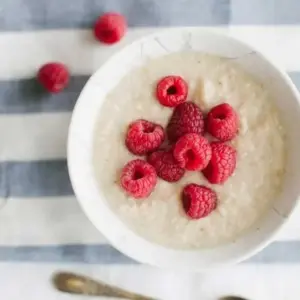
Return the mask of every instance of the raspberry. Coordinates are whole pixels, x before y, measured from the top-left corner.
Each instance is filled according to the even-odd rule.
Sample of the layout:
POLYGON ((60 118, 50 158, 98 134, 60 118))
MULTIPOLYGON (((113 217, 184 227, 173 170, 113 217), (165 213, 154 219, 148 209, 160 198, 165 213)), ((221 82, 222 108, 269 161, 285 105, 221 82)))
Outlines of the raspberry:
POLYGON ((185 170, 178 165, 173 156, 173 151, 171 150, 166 151, 162 150, 158 150, 160 151, 154 152, 148 157, 148 161, 155 169, 158 176, 164 180, 170 182, 175 182, 179 180, 184 176, 185 170))
POLYGON ((188 92, 188 87, 186 82, 179 76, 168 76, 163 78, 159 81, 157 85, 156 94, 157 98, 162 105, 169 107, 174 107, 185 101, 186 101, 187 96, 188 92))
POLYGON ((61 91, 68 85, 69 81, 69 72, 67 68, 64 64, 56 62, 49 62, 51 63, 44 64, 39 70, 37 76, 38 80, 48 91, 52 93, 56 93, 61 91))
POLYGON ((136 159, 129 162, 125 165, 122 171, 121 176, 121 185, 123 189, 127 191, 127 193, 135 198, 144 198, 149 196, 154 189, 157 182, 157 176, 154 168, 150 164, 145 161, 140 159, 136 159))
POLYGON ((195 184, 189 184, 184 187, 182 194, 182 202, 184 210, 189 217, 193 219, 197 219, 205 217, 211 213, 217 206, 217 196, 214 191, 207 187, 195 184))
POLYGON ((121 14, 111 12, 103 15, 99 17, 95 24, 94 29, 94 34, 98 40, 104 43, 109 44, 113 44, 121 40, 122 37, 124 36, 127 29, 127 25, 126 20, 121 14))
POLYGON ((211 159, 207 167, 202 171, 204 175, 210 183, 217 184, 221 184, 225 182, 233 173, 236 167, 236 161, 237 153, 235 149, 231 146, 227 144, 220 142, 212 142, 211 145, 212 154, 211 159))
POLYGON ((165 136, 163 128, 159 125, 145 120, 140 119, 131 123, 129 126, 126 137, 126 145, 129 151, 136 155, 144 155, 150 152, 157 150, 164 141, 165 136))
POLYGON ((202 135, 204 132, 204 124, 203 115, 199 107, 195 104, 191 102, 187 102, 179 105, 175 108, 168 124, 167 129, 167 134, 170 141, 175 142, 182 136, 188 133, 194 133, 202 135))
POLYGON ((238 131, 239 123, 239 119, 238 115, 232 107, 226 103, 218 105, 211 109, 207 116, 206 124, 206 128, 209 133, 213 136, 221 141, 228 141, 234 138, 238 131))
POLYGON ((204 137, 197 134, 191 133, 193 134, 187 134, 180 138, 175 145, 173 153, 174 157, 181 167, 192 171, 204 169, 208 164, 211 158, 211 148, 209 142, 204 137))

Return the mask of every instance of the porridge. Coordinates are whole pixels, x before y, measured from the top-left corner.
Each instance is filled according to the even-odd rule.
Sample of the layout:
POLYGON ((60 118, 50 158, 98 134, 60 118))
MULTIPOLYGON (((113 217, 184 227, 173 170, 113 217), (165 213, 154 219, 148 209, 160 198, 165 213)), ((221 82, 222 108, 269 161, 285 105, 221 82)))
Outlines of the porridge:
POLYGON ((211 247, 234 240, 241 234, 255 224, 270 207, 274 199, 281 190, 285 170, 286 154, 285 133, 276 107, 268 91, 257 81, 230 60, 211 55, 195 52, 171 54, 151 61, 127 75, 120 82, 107 96, 100 113, 95 135, 94 160, 95 171, 99 187, 106 198, 110 207, 129 228, 148 240, 168 247, 189 249, 200 247, 211 247), (235 109, 239 117, 239 131, 235 138, 227 143, 236 149, 237 163, 233 174, 222 184, 212 184, 198 171, 186 170, 184 176, 177 182, 168 182, 158 178, 155 188, 147 198, 136 199, 128 195, 120 186, 120 176, 123 168, 130 160, 141 158, 129 152, 125 144, 126 134, 129 124, 138 119, 144 119, 161 125, 165 129, 174 109, 160 104, 155 95, 157 83, 162 77, 169 75, 180 75, 188 85, 188 100, 196 104, 205 113, 215 106, 225 102, 235 109), (212 189, 217 194, 217 206, 208 216, 194 220, 189 218, 183 210, 181 198, 183 188, 189 183, 195 183, 212 189))

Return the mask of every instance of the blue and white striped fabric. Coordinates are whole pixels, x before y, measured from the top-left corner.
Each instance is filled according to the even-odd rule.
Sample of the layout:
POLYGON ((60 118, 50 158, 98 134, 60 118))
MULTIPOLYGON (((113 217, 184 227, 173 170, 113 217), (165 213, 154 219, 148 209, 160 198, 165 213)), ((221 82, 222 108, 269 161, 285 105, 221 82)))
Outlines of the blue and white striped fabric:
POLYGON ((66 138, 71 112, 81 89, 88 78, 110 55, 134 39, 156 30, 160 27, 179 26, 203 26, 210 30, 227 32, 254 45, 286 69, 294 82, 300 89, 300 0, 113 0, 74 0, 70 1, 50 0, 1 0, 0 5, 0 203, 3 207, 0 211, 0 299, 65 300, 75 297, 56 292, 51 286, 50 279, 53 273, 59 270, 71 270, 86 274, 126 288, 163 299, 177 300, 214 299, 218 296, 229 293, 241 294, 253 299, 298 299, 300 295, 299 275, 300 271, 300 209, 294 216, 275 242, 263 252, 242 264, 204 275, 178 274, 139 265, 112 248, 86 218, 77 203, 70 184, 66 164, 66 138), (130 29, 124 41, 115 46, 106 47, 94 41, 90 28, 97 16, 106 11, 119 11, 127 17, 130 29), (72 72, 71 85, 59 95, 45 94, 36 83, 34 77, 39 65, 54 60, 66 63, 72 72))

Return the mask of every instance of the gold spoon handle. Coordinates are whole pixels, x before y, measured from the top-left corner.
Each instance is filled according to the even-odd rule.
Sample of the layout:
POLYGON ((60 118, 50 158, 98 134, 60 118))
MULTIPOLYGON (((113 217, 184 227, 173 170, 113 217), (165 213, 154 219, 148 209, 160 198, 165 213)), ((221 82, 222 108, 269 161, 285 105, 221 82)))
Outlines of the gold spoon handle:
POLYGON ((56 288, 61 291, 73 294, 81 294, 95 296, 102 296, 111 297, 122 298, 130 300, 154 300, 156 299, 147 297, 137 294, 112 286, 111 286, 99 281, 96 281, 88 277, 72 273, 62 272, 55 274, 53 281, 56 288))

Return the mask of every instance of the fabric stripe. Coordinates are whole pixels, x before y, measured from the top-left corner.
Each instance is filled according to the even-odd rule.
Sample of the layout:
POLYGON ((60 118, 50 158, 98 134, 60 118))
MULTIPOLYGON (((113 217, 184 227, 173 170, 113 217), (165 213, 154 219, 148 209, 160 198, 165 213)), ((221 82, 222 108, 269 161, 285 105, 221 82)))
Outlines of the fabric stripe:
POLYGON ((0 115, 0 139, 1 143, 0 152, 0 161, 13 161, 17 162, 24 161, 30 161, 62 159, 66 159, 66 146, 68 130, 71 114, 70 112, 66 113, 59 113, 54 113, 16 114, 4 115, 0 115))
POLYGON ((73 191, 71 185, 68 174, 66 160, 54 160, 52 161, 22 162, 4 162, 0 163, 0 197, 6 198, 11 197, 28 197, 51 196, 64 196, 73 195, 73 191))
POLYGON ((48 262, 83 263, 87 263, 94 264, 92 263, 111 264, 132 264, 134 261, 125 256, 108 244, 98 245, 87 245, 77 244, 75 245, 68 245, 36 247, 34 246, 9 247, 3 246, 0 247, 0 261, 33 262, 48 262))
POLYGON ((73 0, 71 3, 61 6, 59 0, 46 1, 32 0, 30 2, 22 0, 2 0, 1 5, 0 26, 0 30, 13 31, 23 31, 45 29, 76 28, 88 28, 92 26, 99 15, 108 11, 118 11, 125 15, 128 20, 130 26, 169 26, 208 25, 233 24, 261 24, 268 25, 291 24, 298 24, 300 21, 300 17, 298 13, 298 0, 288 0, 284 1, 280 0, 254 0, 250 1, 244 0, 183 0, 177 1, 167 0, 163 1, 153 0, 131 0, 123 1, 113 0, 107 1, 103 0, 97 1, 73 0))
MULTIPOLYGON (((29 32, 6 32, 0 33, 0 79, 6 80, 9 79, 31 78, 35 77, 38 69, 42 64, 51 61, 60 61, 66 64, 73 75, 90 75, 95 71, 113 54, 126 45, 139 38, 159 30, 158 28, 141 27, 130 29, 124 38, 118 43, 108 46, 100 43, 95 40, 90 29, 48 30, 29 32)), ((227 31, 228 27, 217 26, 215 27, 205 27, 207 30, 221 32, 227 31)))
POLYGON ((51 94, 45 91, 35 78, 33 79, 16 80, 8 81, 0 81, 0 114, 23 113, 41 112, 64 111, 71 111, 75 104, 81 90, 90 76, 77 76, 71 78, 69 85, 65 90, 57 94, 51 94))
MULTIPOLYGON (((125 256, 108 244, 93 245, 72 244, 74 245, 57 245, 40 247, 32 246, 22 246, 18 247, 0 246, 0 261, 27 262, 62 262, 66 263, 109 264, 130 264, 135 263, 133 260, 125 256)), ((266 264, 275 263, 300 263, 300 252, 298 251, 300 246, 300 241, 292 241, 288 242, 275 242, 264 250, 248 260, 244 263, 266 264)))
MULTIPOLYGON (((95 41, 90 30, 52 30, 33 32, 6 32, 0 33, 0 80, 14 80, 35 77, 37 70, 43 63, 51 61, 62 61, 68 66, 72 75, 90 75, 95 71, 113 54, 119 50, 124 46, 141 37, 159 30, 156 28, 150 28, 134 28, 129 30, 127 35, 121 42, 111 46, 106 46, 95 41)), ((205 27, 207 31, 228 33, 256 47, 283 67, 288 71, 300 71, 300 62, 299 58, 300 44, 299 38, 300 32, 300 26, 277 26, 276 28, 267 26, 218 26, 214 27, 205 27)))
POLYGON ((124 1, 112 0, 108 1, 102 0, 97 1, 75 0, 64 5, 58 0, 47 1, 33 0, 29 1, 19 0, 1 0, 0 30, 12 31, 13 30, 31 30, 61 28, 87 28, 93 25, 98 16, 108 11, 118 11, 125 15, 130 26, 158 26, 181 25, 211 25, 226 24, 229 22, 230 10, 230 0, 203 0, 175 1, 169 0, 165 1, 151 0, 128 0, 124 1))
MULTIPOLYGON (((102 244, 107 242, 103 236, 93 225, 84 214, 77 200, 74 196, 68 196, 64 197, 38 197, 22 199, 18 198, 9 198, 3 207, 0 206, 0 245, 11 246, 33 245, 38 246, 57 244, 71 244, 75 243, 90 244, 102 244)), ((4 200, 0 198, 0 203, 4 200)))
POLYGON ((300 22, 300 17, 297 12, 298 4, 298 0, 263 0, 254 0, 250 1, 244 0, 196 0, 182 1, 135 0, 119 1, 115 0, 105 1, 95 1, 75 0, 66 5, 61 6, 59 0, 47 1, 31 0, 30 2, 22 0, 3 0, 1 3, 0 30, 13 31, 64 28, 87 28, 92 26, 98 16, 104 12, 111 11, 118 11, 124 14, 127 18, 130 26, 169 26, 206 25, 235 24, 263 24, 267 25, 290 24, 296 24, 300 22))
MULTIPOLYGON (((57 112, 72 111, 79 95, 89 76, 73 76, 67 89, 58 94, 50 94, 45 92, 41 86, 37 83, 36 79, 28 79, 8 81, 0 81, 0 114, 32 113, 39 112, 57 112)), ((298 89, 300 89, 300 72, 289 72, 289 76, 291 77, 298 89)))
POLYGON ((299 0, 257 0, 231 0, 231 13, 230 24, 249 24, 253 25, 258 24, 272 25, 289 24, 300 24, 299 5, 299 0))

